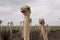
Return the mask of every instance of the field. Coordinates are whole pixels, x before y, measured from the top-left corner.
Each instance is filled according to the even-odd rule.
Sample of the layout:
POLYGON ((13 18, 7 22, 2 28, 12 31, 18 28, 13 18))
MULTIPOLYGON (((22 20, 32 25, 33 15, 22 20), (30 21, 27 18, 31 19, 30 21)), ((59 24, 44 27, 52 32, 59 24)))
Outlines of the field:
MULTIPOLYGON (((60 26, 51 26, 51 30, 56 31, 56 30, 60 30, 60 26)), ((31 29, 33 31, 35 31, 39 29, 39 26, 32 26, 31 29)), ((20 30, 20 27, 18 26, 14 26, 13 29, 16 30, 20 30)), ((0 28, 0 33, 1 31, 3 28, 0 28)), ((6 29, 7 29, 6 25, 4 28, 6 29)), ((9 30, 9 29, 8 28, 8 30, 9 30)))
MULTIPOLYGON (((4 33, 4 37, 2 37, 3 39, 5 37, 6 38, 2 40, 23 40, 23 36, 21 39, 22 33, 20 32, 15 30, 20 30, 19 25, 17 28, 16 26, 12 29, 15 29, 13 30, 13 34, 11 34, 11 36, 9 32, 4 32, 5 33, 2 32, 3 35, 4 33)), ((51 26, 51 30, 48 34, 48 39, 51 40, 60 40, 60 27, 58 26, 51 26)), ((40 35, 40 31, 38 29, 40 28, 37 26, 33 26, 32 28, 31 26, 30 38, 30 40, 42 40, 44 39, 40 36, 38 35, 40 35)), ((5 26, 4 28, 0 28, 0 34, 2 29, 7 29, 5 26)), ((9 29, 7 30, 9 31, 9 29)), ((0 38, 1 40, 1 37, 0 38)))

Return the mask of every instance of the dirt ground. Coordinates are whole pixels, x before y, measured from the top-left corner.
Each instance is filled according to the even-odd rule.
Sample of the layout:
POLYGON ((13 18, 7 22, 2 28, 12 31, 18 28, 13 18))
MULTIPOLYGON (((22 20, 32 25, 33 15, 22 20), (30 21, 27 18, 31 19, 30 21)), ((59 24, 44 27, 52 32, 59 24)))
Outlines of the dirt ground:
MULTIPOLYGON (((16 32, 10 35, 9 32, 8 32, 1 34, 0 32, 0 40, 24 40, 21 32, 16 32), (5 38, 4 39, 4 37, 5 37, 5 38)), ((60 40, 60 30, 56 30, 58 31, 50 31, 48 35, 48 39, 51 40, 60 40)), ((30 35, 30 40, 43 40, 43 38, 44 37, 40 36, 40 32, 38 31, 34 31, 32 32, 31 30, 30 35)))

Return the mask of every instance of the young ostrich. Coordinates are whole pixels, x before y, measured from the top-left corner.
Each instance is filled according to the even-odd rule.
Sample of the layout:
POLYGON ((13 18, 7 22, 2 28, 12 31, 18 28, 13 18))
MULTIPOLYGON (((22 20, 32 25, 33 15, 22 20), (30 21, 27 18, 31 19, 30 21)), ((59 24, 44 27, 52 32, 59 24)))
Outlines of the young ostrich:
POLYGON ((9 22, 10 34, 12 34, 13 28, 13 22, 9 22))
POLYGON ((39 19, 39 23, 41 26, 40 25, 40 30, 44 40, 48 40, 48 37, 46 32, 45 31, 45 27, 44 26, 45 22, 44 19, 39 19))
POLYGON ((25 6, 21 8, 21 12, 23 13, 24 17, 24 40, 29 40, 29 34, 30 22, 29 24, 30 15, 31 11, 29 6, 25 5, 25 6))

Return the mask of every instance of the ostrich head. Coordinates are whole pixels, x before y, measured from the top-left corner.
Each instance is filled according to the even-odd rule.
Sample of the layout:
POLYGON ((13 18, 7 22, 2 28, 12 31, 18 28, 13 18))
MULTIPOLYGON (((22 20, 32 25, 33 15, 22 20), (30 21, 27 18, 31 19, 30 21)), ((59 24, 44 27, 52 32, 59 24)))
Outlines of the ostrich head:
POLYGON ((19 23, 22 24, 22 22, 19 23))
POLYGON ((0 20, 0 25, 2 22, 2 20, 0 20))
POLYGON ((21 8, 21 12, 25 15, 29 15, 31 12, 30 7, 26 5, 21 8))
POLYGON ((44 19, 39 19, 39 23, 42 25, 46 24, 45 23, 44 19))
POLYGON ((8 24, 9 26, 9 21, 8 24))
POLYGON ((13 22, 10 22, 11 25, 13 25, 13 22))

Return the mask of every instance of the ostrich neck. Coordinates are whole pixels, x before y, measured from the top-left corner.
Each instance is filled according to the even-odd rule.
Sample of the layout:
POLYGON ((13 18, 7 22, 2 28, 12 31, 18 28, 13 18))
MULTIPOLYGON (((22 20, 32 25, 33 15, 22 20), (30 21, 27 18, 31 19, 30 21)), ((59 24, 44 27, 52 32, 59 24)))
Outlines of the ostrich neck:
POLYGON ((23 30, 29 30, 29 29, 30 23, 29 25, 30 21, 29 23, 30 16, 24 16, 24 27, 25 29, 23 30))
POLYGON ((25 40, 29 40, 29 32, 30 24, 29 23, 30 15, 24 15, 24 36, 25 34, 24 38, 25 40))

